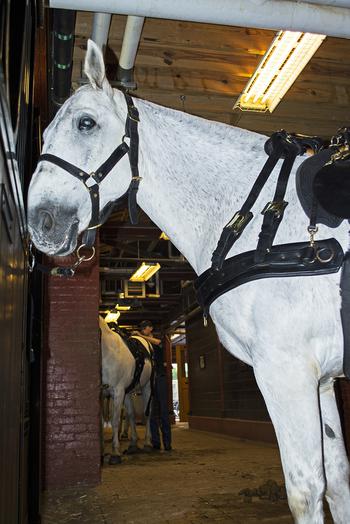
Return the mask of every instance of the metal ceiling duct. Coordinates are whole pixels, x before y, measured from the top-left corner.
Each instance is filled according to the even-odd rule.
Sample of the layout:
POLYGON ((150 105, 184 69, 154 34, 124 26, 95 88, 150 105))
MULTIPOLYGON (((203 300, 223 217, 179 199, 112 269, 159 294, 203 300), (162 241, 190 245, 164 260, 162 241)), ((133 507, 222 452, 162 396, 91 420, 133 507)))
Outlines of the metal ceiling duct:
POLYGON ((350 9, 346 1, 326 0, 320 5, 322 0, 317 3, 310 3, 306 1, 280 0, 210 0, 178 0, 174 3, 174 0, 141 0, 49 0, 49 6, 56 8, 95 11, 128 15, 208 23, 275 30, 287 30, 325 34, 336 37, 350 38, 350 9), (334 5, 326 5, 330 2, 334 5))
MULTIPOLYGON (((124 33, 122 46, 117 73, 117 80, 119 85, 127 89, 136 89, 136 85, 133 74, 135 61, 144 22, 144 17, 128 16, 124 33)), ((107 43, 112 15, 104 13, 95 13, 93 23, 92 36, 92 40, 101 48, 104 54, 107 43)))
POLYGON ((129 89, 135 89, 136 85, 133 74, 135 61, 144 22, 144 17, 132 16, 128 16, 124 34, 117 75, 117 79, 122 87, 129 89))
POLYGON ((93 21, 93 26, 91 39, 101 48, 104 54, 107 43, 110 27, 112 15, 105 13, 95 13, 93 21))

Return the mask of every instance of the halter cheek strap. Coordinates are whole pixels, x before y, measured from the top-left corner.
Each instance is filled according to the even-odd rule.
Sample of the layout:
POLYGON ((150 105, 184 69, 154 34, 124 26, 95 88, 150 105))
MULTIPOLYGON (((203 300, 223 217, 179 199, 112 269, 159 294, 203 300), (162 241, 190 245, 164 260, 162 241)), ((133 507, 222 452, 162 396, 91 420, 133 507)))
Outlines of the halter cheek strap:
POLYGON ((139 139, 138 130, 139 114, 137 108, 134 106, 132 97, 124 92, 128 110, 125 127, 125 134, 121 143, 98 169, 90 174, 71 163, 55 155, 49 154, 42 154, 39 158, 39 162, 46 161, 58 166, 82 182, 89 193, 91 202, 91 218, 87 229, 84 234, 83 243, 90 248, 95 243, 96 229, 105 222, 112 211, 114 206, 120 202, 127 196, 130 220, 132 224, 137 224, 138 220, 136 196, 141 178, 139 175, 138 164, 138 159, 139 139), (107 204, 107 208, 105 212, 100 213, 100 204, 99 185, 123 157, 128 152, 132 178, 129 186, 126 192, 116 200, 107 204), (124 141, 125 137, 130 138, 130 146, 124 141))

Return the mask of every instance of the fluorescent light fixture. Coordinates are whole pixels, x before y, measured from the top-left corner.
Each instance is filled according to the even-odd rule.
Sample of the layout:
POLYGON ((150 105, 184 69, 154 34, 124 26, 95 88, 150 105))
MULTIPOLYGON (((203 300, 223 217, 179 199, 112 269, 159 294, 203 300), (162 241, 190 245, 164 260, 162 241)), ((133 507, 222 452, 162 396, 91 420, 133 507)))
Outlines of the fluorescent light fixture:
POLYGON ((166 240, 170 240, 168 236, 167 236, 165 232, 162 232, 159 238, 159 239, 166 240))
POLYGON ((280 31, 276 36, 270 47, 265 54, 253 75, 232 109, 238 108, 242 110, 263 112, 267 111, 272 112, 297 78, 301 72, 317 50, 326 36, 322 35, 307 33, 287 31, 280 31))
POLYGON ((118 311, 129 311, 131 308, 131 306, 124 306, 117 304, 116 303, 115 309, 118 311))
POLYGON ((107 323, 116 322, 119 318, 121 314, 119 311, 115 313, 108 311, 107 316, 106 314, 105 320, 107 323))
POLYGON ((129 280, 133 282, 144 282, 150 279, 160 268, 161 267, 159 263, 155 263, 147 262, 149 263, 142 262, 141 266, 136 270, 130 278, 129 280))

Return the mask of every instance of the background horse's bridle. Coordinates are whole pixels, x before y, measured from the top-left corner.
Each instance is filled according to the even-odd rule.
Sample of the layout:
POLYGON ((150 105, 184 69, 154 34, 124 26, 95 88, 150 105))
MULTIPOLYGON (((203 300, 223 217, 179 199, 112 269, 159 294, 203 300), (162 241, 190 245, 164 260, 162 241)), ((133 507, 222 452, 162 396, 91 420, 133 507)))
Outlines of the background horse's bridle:
POLYGON ((139 137, 138 132, 139 113, 136 107, 134 106, 132 97, 124 92, 127 106, 127 114, 125 128, 125 133, 120 144, 112 153, 109 157, 96 171, 89 173, 61 158, 55 155, 49 154, 42 154, 39 158, 38 162, 46 161, 56 165, 64 170, 82 182, 89 193, 91 201, 91 218, 88 226, 83 235, 83 245, 89 247, 94 245, 96 234, 96 229, 106 221, 114 206, 127 197, 130 220, 132 224, 137 224, 138 220, 136 196, 141 178, 139 175, 138 162, 139 137), (128 152, 131 171, 131 182, 126 192, 120 197, 114 201, 108 203, 101 213, 100 202, 99 185, 123 157, 128 152), (125 138, 130 138, 130 146, 125 142, 125 138))

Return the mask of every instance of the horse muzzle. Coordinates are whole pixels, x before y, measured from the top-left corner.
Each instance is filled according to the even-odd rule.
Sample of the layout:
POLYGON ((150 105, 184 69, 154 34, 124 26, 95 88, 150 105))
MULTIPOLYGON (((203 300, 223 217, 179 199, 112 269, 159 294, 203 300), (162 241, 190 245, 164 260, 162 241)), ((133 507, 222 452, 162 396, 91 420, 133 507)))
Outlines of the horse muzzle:
POLYGON ((45 254, 63 256, 71 254, 76 249, 79 227, 79 221, 77 217, 77 210, 73 209, 65 210, 63 213, 41 207, 29 211, 28 218, 28 229, 33 243, 37 249, 45 254))

